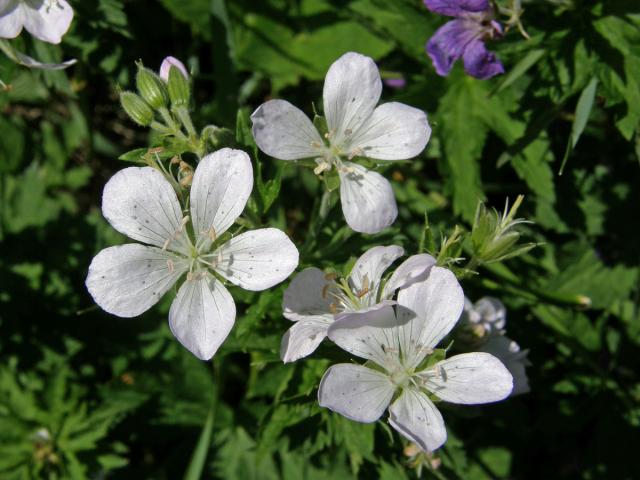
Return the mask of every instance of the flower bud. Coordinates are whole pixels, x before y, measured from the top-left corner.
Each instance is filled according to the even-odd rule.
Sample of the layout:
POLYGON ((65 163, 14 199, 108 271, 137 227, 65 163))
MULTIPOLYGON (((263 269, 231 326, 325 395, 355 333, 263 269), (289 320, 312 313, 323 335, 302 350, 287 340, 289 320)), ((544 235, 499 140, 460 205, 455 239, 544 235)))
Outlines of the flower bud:
POLYGON ((169 72, 172 66, 173 67, 177 68, 183 75, 188 81, 189 75, 187 70, 183 63, 179 60, 171 56, 167 56, 163 61, 160 68, 159 74, 160 78, 166 82, 168 82, 169 78, 169 72))
POLYGON ((148 69, 141 66, 140 65, 136 77, 136 82, 139 93, 142 97, 152 108, 157 109, 167 106, 169 102, 169 95, 165 84, 155 73, 148 69))
POLYGON ((188 105, 190 96, 190 87, 188 78, 184 76, 180 69, 174 66, 169 67, 168 82, 167 87, 168 85, 169 96, 171 100, 172 107, 180 107, 188 105))
POLYGON ((125 111, 133 121, 142 126, 148 126, 153 122, 154 114, 149 105, 138 95, 132 92, 125 91, 120 94, 120 101, 122 106, 125 111))
POLYGON ((514 217, 524 197, 519 195, 511 209, 506 205, 503 214, 488 210, 483 204, 479 204, 471 234, 471 243, 474 257, 481 263, 487 264, 502 261, 523 254, 535 247, 535 243, 520 244, 521 231, 517 227, 518 225, 532 222, 514 217))

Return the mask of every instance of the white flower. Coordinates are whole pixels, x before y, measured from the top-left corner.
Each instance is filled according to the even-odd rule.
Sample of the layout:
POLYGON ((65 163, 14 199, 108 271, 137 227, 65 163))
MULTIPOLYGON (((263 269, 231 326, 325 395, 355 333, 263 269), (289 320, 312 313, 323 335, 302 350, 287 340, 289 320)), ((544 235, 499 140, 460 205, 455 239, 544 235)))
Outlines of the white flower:
POLYGON ((478 404, 498 401, 507 397, 512 389, 512 376, 498 359, 487 353, 469 353, 454 356, 425 367, 425 359, 456 323, 463 308, 464 294, 454 275, 448 270, 433 266, 426 279, 399 291, 396 312, 392 306, 385 306, 377 310, 352 314, 331 326, 328 332, 328 337, 347 352, 375 363, 374 368, 352 364, 336 364, 326 371, 319 388, 319 404, 354 420, 367 423, 377 421, 389 406, 389 422, 396 430, 426 451, 433 451, 444 443, 447 435, 442 417, 432 400, 434 398, 458 404, 478 404))
POLYGON ((479 338, 489 334, 502 332, 506 324, 506 309, 499 299, 492 297, 483 297, 474 304, 466 297, 465 302, 464 311, 461 318, 461 322, 474 330, 474 332, 479 338))
POLYGON ((64 0, 0 0, 0 38, 14 38, 19 35, 23 27, 33 36, 43 41, 55 44, 60 43, 63 36, 69 28, 74 14, 70 5, 64 0))
POLYGON ((400 160, 412 158, 422 152, 428 142, 431 131, 424 111, 396 102, 386 103, 376 107, 381 95, 382 85, 378 68, 371 58, 349 51, 332 64, 326 75, 323 94, 324 112, 329 130, 326 143, 307 116, 300 110, 285 100, 271 100, 260 106, 252 115, 254 137, 259 148, 270 156, 283 160, 314 158, 318 164, 316 174, 336 168, 339 174, 342 208, 347 222, 353 230, 366 233, 376 233, 392 224, 397 215, 397 208, 391 184, 382 176, 350 161, 355 157, 366 157, 379 160, 400 160))
POLYGON ((483 297, 474 304, 465 297, 465 305, 460 324, 460 330, 457 337, 479 351, 490 353, 498 358, 503 362, 514 378, 514 387, 511 395, 516 395, 530 391, 528 379, 524 368, 530 364, 527 358, 528 350, 522 351, 516 342, 505 336, 506 318, 506 309, 504 305, 499 299, 492 297, 483 297))
POLYGON ((383 284, 383 274, 392 263, 404 254, 404 250, 398 246, 378 246, 370 249, 357 259, 348 278, 337 282, 333 276, 327 275, 317 268, 305 269, 294 278, 284 294, 283 303, 283 314, 287 319, 296 322, 283 337, 281 347, 281 357, 284 362, 291 362, 310 355, 319 345, 326 336, 327 330, 331 324, 347 313, 370 310, 394 303, 391 299, 397 290, 422 277, 429 268, 435 264, 435 259, 427 254, 414 255, 399 265, 387 282, 383 284))
POLYGON ((190 197, 190 217, 184 216, 174 189, 160 172, 150 167, 124 169, 113 176, 104 188, 102 213, 115 229, 135 240, 151 245, 128 244, 106 248, 95 257, 90 265, 86 285, 97 304, 108 312, 121 317, 134 317, 148 310, 182 277, 187 275, 170 307, 169 320, 171 331, 182 344, 201 360, 211 358, 230 332, 235 319, 235 304, 229 292, 220 281, 221 277, 247 290, 264 290, 286 279, 298 264, 298 251, 285 234, 278 229, 268 228, 245 232, 223 243, 219 241, 220 236, 230 228, 242 212, 252 190, 253 174, 249 157, 242 151, 225 148, 203 158, 194 173, 190 197))

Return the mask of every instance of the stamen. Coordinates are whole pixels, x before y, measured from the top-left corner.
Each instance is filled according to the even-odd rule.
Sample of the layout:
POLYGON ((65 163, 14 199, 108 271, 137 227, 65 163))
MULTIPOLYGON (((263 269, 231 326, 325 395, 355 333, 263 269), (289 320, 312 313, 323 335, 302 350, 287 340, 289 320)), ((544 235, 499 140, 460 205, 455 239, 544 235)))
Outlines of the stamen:
POLYGON ((363 149, 360 147, 358 147, 351 151, 351 152, 348 157, 349 160, 352 160, 354 157, 358 156, 362 156, 364 153, 363 149))
POLYGON ((328 284, 324 286, 322 290, 322 294, 321 295, 323 299, 325 299, 327 298, 327 294, 330 287, 328 284))
POLYGON ((170 273, 173 273, 174 271, 174 264, 172 260, 171 259, 167 259, 167 266, 170 273))

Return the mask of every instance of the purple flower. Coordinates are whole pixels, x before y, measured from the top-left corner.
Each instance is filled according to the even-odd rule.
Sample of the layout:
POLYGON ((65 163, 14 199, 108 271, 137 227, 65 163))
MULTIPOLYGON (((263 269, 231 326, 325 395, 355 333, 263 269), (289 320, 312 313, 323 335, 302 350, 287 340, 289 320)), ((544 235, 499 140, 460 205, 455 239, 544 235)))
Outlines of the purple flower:
POLYGON ((504 67, 493 52, 487 50, 483 41, 502 36, 502 27, 497 21, 493 20, 493 11, 488 0, 423 0, 429 11, 456 18, 438 29, 427 44, 426 50, 431 59, 438 74, 445 77, 450 71, 455 61, 462 58, 465 70, 471 76, 482 79, 486 79, 496 75, 504 73, 504 67))

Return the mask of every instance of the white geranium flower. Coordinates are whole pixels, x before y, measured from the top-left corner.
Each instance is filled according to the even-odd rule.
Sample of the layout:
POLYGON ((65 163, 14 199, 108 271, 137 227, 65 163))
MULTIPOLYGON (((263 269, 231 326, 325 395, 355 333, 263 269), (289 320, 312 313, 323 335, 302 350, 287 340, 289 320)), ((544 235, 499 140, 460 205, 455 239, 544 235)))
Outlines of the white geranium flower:
POLYGON ((351 161, 355 156, 381 160, 400 160, 412 158, 422 152, 428 142, 431 132, 425 112, 401 103, 391 102, 376 107, 381 95, 382 85, 378 68, 372 59, 357 53, 348 52, 332 64, 326 75, 323 94, 324 111, 329 131, 325 141, 309 119, 301 110, 284 100, 270 100, 259 107, 252 115, 254 137, 259 148, 268 155, 283 160, 314 158, 318 165, 316 174, 336 168, 341 182, 340 191, 342 207, 347 222, 353 230, 366 233, 376 233, 392 224, 397 215, 397 208, 391 184, 381 175, 351 161))
POLYGON ((55 44, 60 43, 63 35, 68 31, 74 14, 70 5, 64 0, 0 0, 0 38, 16 38, 24 28, 33 36, 43 41, 55 44))
POLYGON ((291 362, 310 355, 319 345, 325 337, 329 326, 344 315, 351 312, 372 310, 387 304, 393 304, 392 298, 397 290, 420 278, 435 262, 434 258, 427 254, 413 255, 398 266, 387 282, 383 284, 383 274, 394 261, 404 255, 404 250, 398 246, 378 246, 370 249, 357 259, 348 278, 339 281, 316 268, 305 269, 294 278, 284 294, 283 303, 283 315, 295 323, 284 336, 281 345, 281 357, 284 362, 291 362))
POLYGON ((433 451, 444 443, 447 435, 442 417, 432 400, 434 398, 458 404, 480 404, 498 401, 507 397, 512 389, 512 376, 497 358, 487 353, 469 353, 454 356, 425 367, 427 357, 457 322, 464 305, 464 294, 454 275, 446 269, 433 266, 426 280, 414 283, 399 292, 396 310, 391 306, 385 306, 377 310, 352 314, 333 324, 328 331, 329 338, 346 351, 373 363, 372 367, 349 364, 336 364, 326 371, 319 388, 319 404, 353 420, 366 423, 377 421, 389 406, 389 422, 396 430, 426 451, 433 451))
POLYGON ((514 387, 511 395, 516 395, 529 392, 530 390, 525 368, 530 364, 527 359, 528 350, 521 350, 518 344, 506 336, 506 309, 504 305, 499 299, 492 297, 482 297, 475 304, 465 297, 465 305, 460 324, 458 335, 461 340, 479 351, 491 353, 503 362, 514 378, 514 387))
POLYGON ((472 328, 478 337, 482 337, 489 334, 502 332, 506 324, 506 309, 499 299, 492 297, 483 297, 474 304, 467 298, 465 298, 465 307, 461 318, 461 322, 472 328))
POLYGON ((211 358, 225 339, 233 326, 236 312, 234 301, 219 276, 247 290, 261 291, 285 280, 298 265, 298 251, 286 235, 278 229, 266 228, 245 232, 220 245, 218 240, 233 224, 242 212, 252 190, 254 173, 248 155, 242 151, 225 148, 203 158, 194 173, 190 197, 190 217, 184 217, 174 189, 161 173, 150 167, 124 169, 114 175, 105 186, 102 207, 104 216, 116 230, 134 239, 150 245, 128 244, 106 248, 95 257, 90 265, 86 285, 97 304, 108 312, 121 317, 134 317, 148 310, 182 277, 186 276, 170 308, 169 321, 171 330, 178 340, 197 357, 204 360, 211 358))

